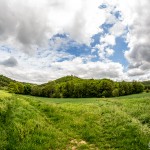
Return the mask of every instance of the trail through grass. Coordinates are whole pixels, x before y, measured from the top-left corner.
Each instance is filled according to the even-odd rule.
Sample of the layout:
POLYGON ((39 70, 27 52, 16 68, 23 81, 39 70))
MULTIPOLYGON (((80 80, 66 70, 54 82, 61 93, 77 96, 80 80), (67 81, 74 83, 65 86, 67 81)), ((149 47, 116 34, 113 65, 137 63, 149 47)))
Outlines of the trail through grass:
POLYGON ((23 150, 76 150, 86 150, 91 149, 96 150, 144 150, 148 149, 148 144, 150 141, 150 94, 146 93, 124 97, 114 98, 105 98, 97 99, 99 98, 85 99, 54 99, 34 97, 30 96, 12 95, 3 91, 0 91, 0 149, 23 150), (8 94, 10 96, 3 96, 8 94))

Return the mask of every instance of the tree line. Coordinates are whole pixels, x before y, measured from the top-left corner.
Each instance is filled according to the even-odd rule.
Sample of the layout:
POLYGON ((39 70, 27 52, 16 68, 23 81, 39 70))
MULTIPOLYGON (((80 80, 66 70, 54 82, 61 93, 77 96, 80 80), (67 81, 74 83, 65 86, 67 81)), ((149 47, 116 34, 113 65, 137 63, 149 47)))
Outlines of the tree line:
POLYGON ((67 76, 54 81, 52 81, 42 85, 37 85, 25 84, 18 82, 15 83, 13 82, 10 83, 8 88, 10 92, 19 94, 23 94, 37 96, 55 98, 81 98, 100 97, 114 97, 127 95, 139 93, 143 92, 145 86, 141 83, 136 81, 130 82, 124 82, 126 81, 119 82, 115 82, 109 79, 103 79, 99 80, 93 79, 82 79, 72 76, 67 76))

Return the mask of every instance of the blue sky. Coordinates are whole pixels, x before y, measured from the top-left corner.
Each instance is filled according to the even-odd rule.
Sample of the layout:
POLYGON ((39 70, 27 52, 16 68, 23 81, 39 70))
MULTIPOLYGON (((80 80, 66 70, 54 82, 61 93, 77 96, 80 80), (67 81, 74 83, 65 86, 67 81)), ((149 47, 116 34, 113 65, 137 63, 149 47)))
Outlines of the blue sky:
POLYGON ((35 83, 42 83, 68 75, 75 75, 82 78, 109 78, 113 80, 125 80, 129 81, 134 80, 150 80, 150 50, 149 41, 150 37, 149 16, 150 12, 149 8, 150 4, 148 0, 143 1, 139 0, 138 4, 136 0, 131 1, 103 0, 69 0, 31 0, 33 1, 27 0, 26 2, 17 0, 7 1, 0 0, 0 35, 0 73, 16 80, 35 83))

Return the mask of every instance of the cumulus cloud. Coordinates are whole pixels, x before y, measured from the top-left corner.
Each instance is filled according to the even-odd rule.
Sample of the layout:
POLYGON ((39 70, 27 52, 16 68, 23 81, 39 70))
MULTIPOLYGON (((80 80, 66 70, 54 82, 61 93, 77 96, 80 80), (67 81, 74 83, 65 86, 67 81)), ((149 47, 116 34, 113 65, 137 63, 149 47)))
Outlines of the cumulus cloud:
POLYGON ((114 51, 113 49, 107 48, 106 49, 106 56, 108 57, 113 55, 114 51))
POLYGON ((18 80, 42 83, 43 82, 70 74, 85 78, 101 78, 105 77, 115 79, 138 79, 142 80, 150 78, 150 46, 149 42, 150 36, 150 5, 149 0, 125 0, 111 0, 91 0, 31 0, 22 1, 18 0, 0 0, 0 69, 1 73, 18 80), (128 70, 124 73, 124 66, 119 63, 109 60, 110 56, 115 54, 116 37, 123 37, 128 44, 128 48, 124 54, 129 63, 128 70), (65 51, 71 44, 85 44, 91 51, 91 55, 81 55, 77 57, 71 53, 65 51), (100 39, 92 48, 93 36, 100 34, 100 39), (65 35, 66 38, 57 37, 56 34, 65 35), (91 60, 96 57, 100 58, 93 62, 91 60), (110 24, 109 28, 102 26, 110 24), (2 49, 2 45, 8 47, 2 49), (99 9, 103 4, 104 8, 99 9), (25 55, 28 54, 32 54, 34 51, 34 55, 25 55), (71 43, 70 41, 75 41, 71 43))
POLYGON ((72 39, 80 43, 83 43, 89 45, 91 41, 91 37, 102 30, 99 27, 105 22, 105 15, 104 11, 98 8, 101 2, 96 0, 93 1, 89 0, 75 0, 77 1, 72 0, 66 1, 68 0, 59 1, 61 0, 32 0, 32 2, 29 0, 24 1, 16 0, 5 0, 7 1, 0 0, 0 31, 1 35, 0 40, 1 43, 7 43, 15 48, 20 49, 26 52, 30 53, 38 47, 42 47, 47 44, 49 39, 54 35, 58 33, 65 33, 69 35, 72 39), (5 11, 5 16, 4 14, 5 11))
MULTIPOLYGON (((111 47, 113 47, 116 43, 115 38, 117 38, 113 35, 109 34, 106 34, 100 38, 100 44, 96 44, 96 46, 94 48, 98 50, 98 54, 100 59, 102 60, 106 60, 111 56, 113 55, 114 51, 111 47)), ((93 52, 93 49, 92 50, 93 52)))
MULTIPOLYGON (((32 56, 23 54, 24 53, 19 53, 15 54, 16 57, 19 62, 17 66, 11 67, 7 67, 3 65, 0 65, 0 69, 2 74, 17 80, 26 82, 39 83, 39 84, 51 80, 68 75, 75 75, 82 78, 110 78, 116 80, 120 79, 120 80, 125 78, 123 71, 124 70, 123 66, 119 63, 115 63, 110 61, 108 62, 103 62, 99 61, 95 62, 91 62, 91 57, 92 59, 93 55, 79 57, 75 57, 71 55, 70 55, 66 52, 61 52, 46 50, 39 50, 36 54, 36 56, 32 56)), ((4 56, 8 54, 7 53, 2 55, 4 56)))
POLYGON ((121 21, 116 21, 116 23, 109 29, 109 33, 114 36, 117 37, 118 37, 124 34, 126 30, 125 31, 126 26, 124 25, 123 24, 121 21))
POLYGON ((149 21, 150 13, 150 5, 149 0, 143 0, 145 1, 139 0, 131 0, 133 1, 128 0, 124 1, 125 0, 118 0, 120 1, 115 0, 111 1, 107 0, 104 0, 104 4, 106 5, 108 10, 112 12, 109 16, 109 17, 113 19, 107 20, 108 23, 112 24, 112 26, 109 30, 109 34, 114 36, 117 37, 123 36, 128 44, 128 50, 125 51, 124 55, 128 62, 129 62, 128 73, 129 76, 139 76, 140 79, 145 78, 143 77, 149 76, 150 68, 150 46, 149 42, 150 36, 150 19, 149 21), (120 17, 119 15, 118 19, 111 16, 113 14, 117 12, 119 12, 120 17))
POLYGON ((127 38, 129 49, 129 50, 125 52, 125 56, 131 65, 134 65, 137 69, 128 68, 130 69, 129 72, 134 72, 135 75, 139 75, 139 73, 138 69, 141 70, 140 72, 145 72, 142 74, 147 74, 148 76, 150 69, 150 45, 149 41, 150 37, 150 19, 149 21, 150 13, 150 4, 148 0, 144 0, 146 1, 139 1, 134 7, 132 4, 131 8, 135 11, 129 11, 133 14, 130 14, 131 19, 129 22, 129 32, 127 38), (132 19, 132 23, 131 21, 132 19))
POLYGON ((98 49, 96 50, 98 50, 98 54, 99 58, 103 61, 105 61, 110 60, 108 58, 114 54, 114 50, 108 47, 109 45, 106 43, 102 43, 104 44, 98 44, 94 47, 95 49, 91 51, 94 52, 94 50, 98 49))
POLYGON ((39 47, 45 40, 46 36, 48 27, 46 24, 46 16, 39 3, 36 5, 32 5, 28 0, 25 2, 14 0, 11 1, 9 0, 6 1, 0 0, 0 9, 1 11, 0 16, 0 20, 2 20, 0 24, 0 30, 2 34, 1 39, 1 43, 4 43, 10 45, 15 48, 19 48, 17 49, 22 50, 29 52, 38 45, 39 47), (42 10, 42 13, 38 13, 41 12, 42 10))
POLYGON ((0 65, 3 65, 7 67, 14 67, 18 65, 18 64, 17 60, 13 57, 8 58, 7 60, 0 62, 0 65))
POLYGON ((105 78, 118 79, 118 78, 122 79, 123 77, 123 67, 120 63, 108 62, 106 63, 98 61, 99 62, 95 62, 87 61, 88 62, 84 63, 84 58, 78 57, 72 60, 68 61, 67 60, 62 62, 56 62, 52 64, 52 68, 54 68, 63 74, 68 74, 78 76, 82 78, 105 78))
POLYGON ((75 75, 82 78, 110 78, 116 80, 119 78, 121 79, 125 78, 123 76, 123 67, 118 63, 110 63, 104 64, 106 63, 99 62, 93 63, 95 62, 89 62, 85 64, 83 63, 81 58, 76 58, 75 60, 69 61, 58 62, 52 63, 50 68, 45 70, 46 69, 39 70, 34 69, 30 70, 31 69, 25 70, 27 69, 21 69, 20 67, 13 69, 11 68, 7 69, 2 66, 0 66, 0 70, 1 69, 3 74, 7 76, 20 81, 36 83, 41 83, 46 82, 50 80, 56 79, 63 76, 68 75, 75 75))
POLYGON ((134 68, 134 69, 128 71, 128 75, 131 76, 140 76, 145 74, 145 72, 138 68, 134 68))
POLYGON ((100 39, 101 44, 102 43, 106 43, 108 45, 114 46, 115 44, 115 36, 108 34, 105 35, 105 36, 100 39))

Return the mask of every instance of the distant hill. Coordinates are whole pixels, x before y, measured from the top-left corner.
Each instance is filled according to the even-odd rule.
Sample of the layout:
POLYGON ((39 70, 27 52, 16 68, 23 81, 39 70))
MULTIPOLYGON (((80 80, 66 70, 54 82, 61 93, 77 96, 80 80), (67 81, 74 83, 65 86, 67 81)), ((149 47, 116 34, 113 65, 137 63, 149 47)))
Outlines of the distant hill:
POLYGON ((149 85, 150 87, 150 80, 148 81, 143 81, 142 83, 145 85, 149 85))
POLYGON ((0 75, 0 89, 7 89, 7 88, 11 81, 12 82, 16 82, 14 83, 18 82, 16 83, 21 83, 25 85, 26 84, 35 85, 37 84, 34 84, 22 82, 17 81, 7 77, 3 75, 0 75))
POLYGON ((61 84, 66 83, 64 82, 77 81, 83 81, 87 79, 82 79, 78 77, 71 75, 72 76, 68 76, 70 75, 59 78, 55 80, 50 81, 46 83, 40 85, 38 85, 42 87, 48 85, 52 83, 61 84))
POLYGON ((150 80, 148 81, 144 81, 142 82, 145 87, 145 89, 150 89, 150 80))
POLYGON ((67 76, 54 80, 56 83, 60 83, 65 82, 76 80, 85 80, 78 77, 71 75, 72 76, 67 76))
MULTIPOLYGON (((42 84, 40 85, 45 85, 52 82, 59 83, 61 83, 71 81, 82 81, 89 80, 93 80, 93 79, 83 79, 76 76, 70 75, 71 76, 67 75, 69 76, 65 76, 52 81, 47 82, 47 83, 42 84)), ((0 86, 8 86, 10 82, 18 82, 20 81, 16 81, 3 75, 0 75, 0 86)), ((143 81, 142 84, 146 86, 150 86, 150 80, 148 81, 143 81)), ((103 79, 96 79, 98 80, 102 80, 103 79)), ((108 80, 110 79, 106 79, 104 80, 108 80)), ((22 82, 20 83, 24 83, 26 82, 22 82)), ((27 83, 30 84, 32 83, 27 83)), ((32 84, 35 85, 37 84, 32 84)), ((96 80, 95 78, 94 81, 95 80, 96 80)))
POLYGON ((0 86, 1 90, 2 88, 7 90, 10 92, 18 94, 26 94, 36 96, 48 97, 63 98, 79 98, 100 97, 104 97, 121 96, 139 93, 143 92, 144 88, 144 85, 137 81, 129 82, 121 81, 123 82, 116 82, 112 80, 108 79, 82 79, 72 75, 70 76, 66 76, 49 82, 44 84, 38 85, 26 83, 15 81, 2 75, 0 77, 0 86), (10 85, 10 82, 17 82, 15 83, 11 83, 10 85))
POLYGON ((1 75, 0 76, 0 87, 7 87, 10 83, 11 82, 16 82, 16 81, 9 78, 5 76, 1 75))

